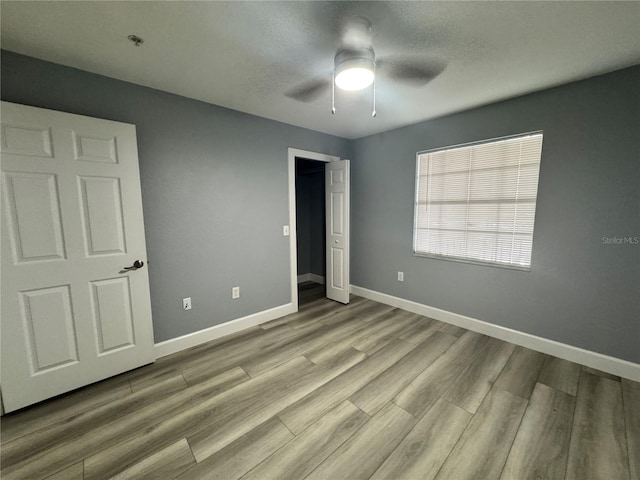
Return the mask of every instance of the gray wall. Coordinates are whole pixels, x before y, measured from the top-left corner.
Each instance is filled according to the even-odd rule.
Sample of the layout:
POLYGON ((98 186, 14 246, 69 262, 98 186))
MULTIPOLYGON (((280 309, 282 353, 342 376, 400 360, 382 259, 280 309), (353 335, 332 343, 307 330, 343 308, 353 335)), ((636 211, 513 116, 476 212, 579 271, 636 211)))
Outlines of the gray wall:
POLYGON ((640 363, 640 245, 604 245, 602 237, 640 237, 640 67, 636 67, 369 137, 353 141, 352 184, 352 223, 351 282, 357 285, 579 347, 640 363), (531 131, 544 130, 544 136, 531 271, 525 272, 412 256, 412 233, 416 151, 531 131), (405 283, 397 283, 397 271, 405 271, 405 283))
POLYGON ((350 143, 346 140, 73 69, 2 51, 1 58, 1 98, 8 101, 135 124, 137 129, 154 327, 156 342, 168 339, 290 302, 289 255, 288 238, 282 235, 282 226, 288 223, 287 148, 292 147, 345 157, 350 143), (182 297, 192 296, 193 310, 182 312, 182 297), (231 286, 241 286, 241 299, 231 300, 231 286))

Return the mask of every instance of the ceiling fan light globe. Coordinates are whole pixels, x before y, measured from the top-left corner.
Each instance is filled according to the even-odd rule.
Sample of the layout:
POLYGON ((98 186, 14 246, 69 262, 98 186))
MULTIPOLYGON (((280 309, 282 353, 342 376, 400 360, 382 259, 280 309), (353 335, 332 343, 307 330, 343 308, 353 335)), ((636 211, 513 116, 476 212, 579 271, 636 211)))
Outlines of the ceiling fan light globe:
POLYGON ((351 91, 355 91, 363 89, 371 85, 374 79, 374 74, 371 69, 362 67, 356 67, 354 68, 348 68, 343 70, 336 75, 335 82, 337 87, 344 90, 351 91))
POLYGON ((371 49, 355 52, 343 50, 339 51, 335 59, 335 84, 338 88, 349 91, 354 91, 363 89, 371 85, 374 81, 375 61, 375 55, 371 49))

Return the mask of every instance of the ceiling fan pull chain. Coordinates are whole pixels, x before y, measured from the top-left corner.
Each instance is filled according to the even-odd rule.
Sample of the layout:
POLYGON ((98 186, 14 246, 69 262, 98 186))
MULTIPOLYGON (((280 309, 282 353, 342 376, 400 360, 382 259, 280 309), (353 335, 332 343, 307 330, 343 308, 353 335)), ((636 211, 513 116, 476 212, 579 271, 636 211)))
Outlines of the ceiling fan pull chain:
POLYGON ((373 84, 373 104, 372 117, 375 118, 377 114, 376 109, 376 82, 375 77, 374 75, 373 84))
POLYGON ((331 113, 334 114, 335 114, 336 111, 335 106, 335 68, 333 72, 332 91, 332 108, 331 113))

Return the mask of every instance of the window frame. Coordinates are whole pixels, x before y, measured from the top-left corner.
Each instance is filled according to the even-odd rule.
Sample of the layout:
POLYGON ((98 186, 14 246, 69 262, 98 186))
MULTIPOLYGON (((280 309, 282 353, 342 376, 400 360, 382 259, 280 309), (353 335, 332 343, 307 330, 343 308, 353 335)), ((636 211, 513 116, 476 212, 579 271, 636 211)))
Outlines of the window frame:
MULTIPOLYGON (((535 233, 535 226, 537 218, 538 194, 540 179, 540 169, 538 172, 538 178, 536 188, 536 211, 533 224, 531 260, 528 266, 504 263, 500 262, 492 262, 468 258, 451 256, 433 253, 418 252, 416 248, 417 244, 418 228, 418 217, 420 170, 420 156, 440 151, 479 145, 535 135, 542 135, 544 142, 544 134, 543 129, 515 134, 503 136, 463 143, 438 147, 416 152, 415 166, 414 207, 412 242, 412 256, 417 257, 426 258, 490 267, 528 272, 531 271, 533 263, 533 237, 535 233)), ((541 148, 539 167, 541 169, 542 159, 542 143, 541 148)))

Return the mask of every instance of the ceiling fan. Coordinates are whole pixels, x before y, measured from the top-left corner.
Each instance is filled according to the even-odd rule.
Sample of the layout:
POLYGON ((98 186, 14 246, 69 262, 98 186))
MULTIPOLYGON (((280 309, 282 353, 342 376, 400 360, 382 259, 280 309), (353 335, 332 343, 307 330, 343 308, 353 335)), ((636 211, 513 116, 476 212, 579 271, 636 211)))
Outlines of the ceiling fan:
POLYGON ((348 19, 344 24, 342 29, 340 46, 335 55, 332 79, 325 77, 319 77, 311 79, 291 89, 284 94, 288 97, 303 102, 310 102, 321 96, 330 86, 332 90, 332 113, 335 113, 335 87, 348 91, 358 91, 373 85, 373 103, 372 116, 376 117, 375 102, 375 88, 376 76, 380 73, 384 74, 392 80, 415 86, 423 86, 439 75, 447 65, 444 61, 431 58, 414 59, 399 55, 394 55, 377 58, 372 44, 372 24, 366 17, 359 16, 348 19))

